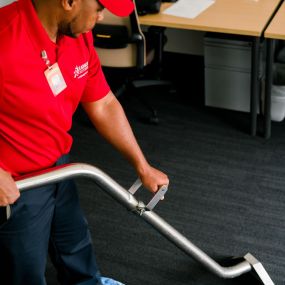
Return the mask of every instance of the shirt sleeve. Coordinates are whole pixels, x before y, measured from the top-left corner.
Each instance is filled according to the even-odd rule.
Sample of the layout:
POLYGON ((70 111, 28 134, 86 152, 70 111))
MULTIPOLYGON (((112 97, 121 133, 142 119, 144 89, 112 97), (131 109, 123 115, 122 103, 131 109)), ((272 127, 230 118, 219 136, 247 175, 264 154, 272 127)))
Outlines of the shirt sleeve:
POLYGON ((81 102, 91 102, 96 101, 102 98, 107 95, 110 90, 110 88, 107 82, 103 72, 99 58, 97 54, 93 45, 93 40, 92 33, 90 32, 85 34, 84 33, 85 40, 88 46, 90 53, 88 76, 88 78, 87 83, 81 99, 81 102))
MULTIPOLYGON (((1 102, 1 101, 3 97, 3 78, 2 65, 0 64, 0 104, 1 102)), ((0 58, 0 62, 1 62, 1 56, 0 58)), ((1 107, 1 103, 0 105, 1 107)))

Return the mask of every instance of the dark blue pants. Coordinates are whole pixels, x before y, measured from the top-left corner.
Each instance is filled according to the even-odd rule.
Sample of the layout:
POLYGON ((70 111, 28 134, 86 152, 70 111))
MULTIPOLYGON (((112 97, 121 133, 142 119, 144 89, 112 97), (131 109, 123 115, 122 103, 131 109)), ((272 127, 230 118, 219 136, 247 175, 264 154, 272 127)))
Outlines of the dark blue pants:
MULTIPOLYGON (((60 284, 69 285, 75 284, 79 285, 90 285, 101 284, 98 280, 99 275, 92 246, 92 243, 87 223, 80 208, 76 186, 72 180, 68 180, 54 185, 42 187, 24 192, 14 205, 12 205, 12 215, 10 219, 0 227, 0 285, 46 285, 45 272, 48 252, 57 271, 60 284)), ((68 158, 65 156, 59 160, 57 164, 63 164, 68 162, 68 158)))

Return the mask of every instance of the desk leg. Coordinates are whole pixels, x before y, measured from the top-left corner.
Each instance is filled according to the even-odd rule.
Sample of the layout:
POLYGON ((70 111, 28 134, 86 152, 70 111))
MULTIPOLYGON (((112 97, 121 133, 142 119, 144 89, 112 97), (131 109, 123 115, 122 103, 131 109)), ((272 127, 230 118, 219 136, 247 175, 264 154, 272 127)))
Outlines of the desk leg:
POLYGON ((252 44, 251 63, 251 98, 250 102, 251 120, 251 135, 254 136, 256 135, 257 127, 257 110, 258 90, 258 75, 259 71, 260 43, 260 38, 258 37, 254 37, 253 40, 252 44))
POLYGON ((274 44, 274 40, 272 39, 267 39, 266 54, 266 67, 265 88, 264 109, 264 136, 266 139, 270 138, 271 134, 271 94, 273 71, 272 73, 273 68, 273 64, 274 50, 273 46, 274 44))

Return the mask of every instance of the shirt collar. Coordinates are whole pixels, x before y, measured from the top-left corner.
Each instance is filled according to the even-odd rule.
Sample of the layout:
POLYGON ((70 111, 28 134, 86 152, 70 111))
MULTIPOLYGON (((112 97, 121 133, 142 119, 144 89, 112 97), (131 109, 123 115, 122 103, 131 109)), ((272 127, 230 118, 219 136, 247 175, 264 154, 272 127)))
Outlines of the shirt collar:
POLYGON ((55 49, 56 45, 54 42, 52 42, 37 15, 36 11, 32 3, 32 0, 19 0, 19 8, 23 22, 24 26, 25 24, 27 28, 27 32, 35 45, 35 46, 39 51, 46 50, 47 52, 51 51, 55 49))

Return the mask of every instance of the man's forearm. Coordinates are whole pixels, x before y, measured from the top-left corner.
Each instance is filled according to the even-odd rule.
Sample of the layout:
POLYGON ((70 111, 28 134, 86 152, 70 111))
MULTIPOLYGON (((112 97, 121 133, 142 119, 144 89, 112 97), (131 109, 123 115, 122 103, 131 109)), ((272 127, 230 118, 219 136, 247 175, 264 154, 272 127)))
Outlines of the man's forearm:
POLYGON ((148 164, 139 146, 128 121, 122 108, 120 104, 117 100, 111 93, 105 96, 109 98, 103 98, 104 102, 100 102, 97 106, 97 102, 93 103, 83 103, 83 106, 93 124, 101 135, 125 156, 135 168, 138 173, 141 174, 144 172, 145 168, 148 164))
POLYGON ((144 186, 152 192, 156 192, 160 186, 169 184, 169 180, 166 174, 155 168, 150 165, 145 158, 138 144, 122 107, 111 91, 107 96, 98 102, 90 103, 83 103, 83 106, 94 125, 100 134, 124 155, 134 167, 144 186))

